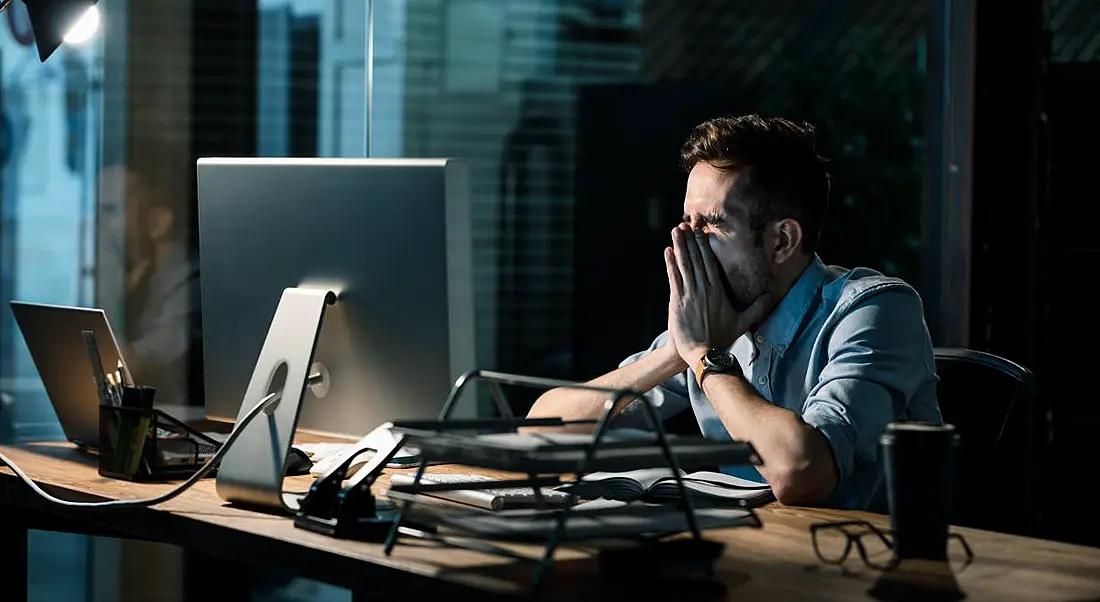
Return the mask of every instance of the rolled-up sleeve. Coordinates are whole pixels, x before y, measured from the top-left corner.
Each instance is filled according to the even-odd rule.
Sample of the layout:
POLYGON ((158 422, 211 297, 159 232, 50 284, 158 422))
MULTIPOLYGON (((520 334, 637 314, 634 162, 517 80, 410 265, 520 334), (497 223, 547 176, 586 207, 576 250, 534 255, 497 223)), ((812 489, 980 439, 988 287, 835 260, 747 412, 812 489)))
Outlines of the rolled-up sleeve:
POLYGON ((904 416, 910 401, 922 386, 935 379, 931 346, 919 296, 909 288, 890 288, 859 300, 838 321, 828 338, 826 363, 803 408, 803 420, 823 433, 831 445, 841 483, 852 474, 857 464, 877 462, 879 437, 888 423, 904 416))
MULTIPOLYGON (((665 420, 690 407, 687 384, 685 373, 680 373, 649 391, 646 396, 653 404, 661 419, 665 420)), ((615 428, 648 428, 641 400, 634 400, 611 421, 611 426, 615 428)), ((628 357, 620 363, 618 367, 623 367, 639 360, 656 350, 666 345, 668 335, 667 331, 658 336, 646 350, 634 354, 628 357)))

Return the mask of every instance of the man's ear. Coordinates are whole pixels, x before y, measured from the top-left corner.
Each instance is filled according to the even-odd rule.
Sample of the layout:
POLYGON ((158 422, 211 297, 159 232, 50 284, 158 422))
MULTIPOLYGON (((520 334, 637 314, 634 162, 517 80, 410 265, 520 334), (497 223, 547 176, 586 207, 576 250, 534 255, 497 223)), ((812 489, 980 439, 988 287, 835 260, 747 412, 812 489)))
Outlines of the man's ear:
POLYGON ((791 259, 798 251, 803 241, 803 231, 799 222, 793 219, 787 218, 773 223, 774 241, 773 251, 775 263, 782 263, 791 259))

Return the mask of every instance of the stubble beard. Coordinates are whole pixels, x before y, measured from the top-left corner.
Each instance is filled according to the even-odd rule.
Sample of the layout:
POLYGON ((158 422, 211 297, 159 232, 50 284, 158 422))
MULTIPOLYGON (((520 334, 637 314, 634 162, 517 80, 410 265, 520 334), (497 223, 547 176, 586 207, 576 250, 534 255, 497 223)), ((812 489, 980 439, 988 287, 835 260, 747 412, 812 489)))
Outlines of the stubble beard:
POLYGON ((747 311, 755 301, 768 290, 771 278, 764 265, 762 254, 758 249, 747 263, 739 265, 734 273, 725 273, 723 283, 731 303, 736 311, 741 312, 747 311))

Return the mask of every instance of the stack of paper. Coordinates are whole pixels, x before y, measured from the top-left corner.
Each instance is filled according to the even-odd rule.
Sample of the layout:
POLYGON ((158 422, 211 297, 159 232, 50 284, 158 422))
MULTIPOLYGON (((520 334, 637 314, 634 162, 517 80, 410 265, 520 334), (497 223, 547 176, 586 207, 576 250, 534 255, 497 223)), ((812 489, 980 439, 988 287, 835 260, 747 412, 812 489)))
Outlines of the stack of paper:
MULTIPOLYGON (((310 471, 312 475, 321 476, 345 461, 350 454, 365 447, 375 451, 389 449, 396 443, 396 439, 390 429, 391 424, 387 423, 378 427, 354 444, 336 443, 302 444, 296 445, 310 456, 314 463, 310 471)), ((415 447, 405 446, 391 459, 389 466, 407 466, 419 460, 419 454, 415 447)), ((348 470, 349 477, 373 457, 373 452, 364 452, 357 456, 348 470)))

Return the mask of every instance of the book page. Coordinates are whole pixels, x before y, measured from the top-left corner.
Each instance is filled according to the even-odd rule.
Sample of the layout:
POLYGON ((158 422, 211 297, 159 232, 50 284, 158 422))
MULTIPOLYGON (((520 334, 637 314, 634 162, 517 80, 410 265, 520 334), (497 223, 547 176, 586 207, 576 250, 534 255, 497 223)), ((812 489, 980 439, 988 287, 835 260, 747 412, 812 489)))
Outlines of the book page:
POLYGON ((740 488, 747 489, 767 489, 771 487, 765 482, 758 482, 727 474, 718 472, 706 471, 699 471, 687 475, 684 479, 695 482, 707 483, 719 486, 740 488))
MULTIPOLYGON (((773 497, 770 487, 767 483, 759 483, 723 473, 701 471, 684 476, 684 487, 689 490, 693 499, 706 500, 710 503, 720 505, 728 504, 754 506, 772 501, 773 497)), ((680 491, 675 479, 666 476, 649 489, 645 499, 657 503, 670 503, 680 498, 680 491)))
POLYGON ((666 478, 671 479, 672 473, 670 468, 652 468, 623 472, 601 472, 593 473, 584 477, 584 481, 601 481, 609 479, 628 479, 635 482, 639 485, 641 490, 649 489, 652 485, 666 478))
POLYGON ((637 499, 642 496, 647 489, 663 479, 671 477, 671 471, 667 468, 654 468, 623 472, 596 472, 589 475, 585 475, 579 483, 572 483, 561 486, 558 490, 567 491, 584 499, 594 499, 601 498, 628 501, 637 499))

